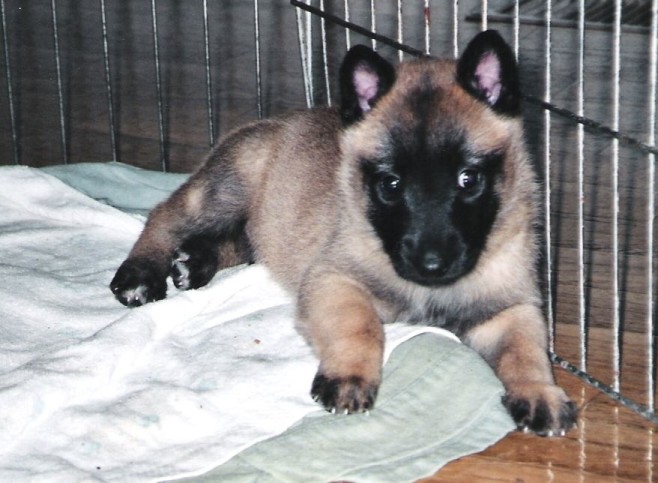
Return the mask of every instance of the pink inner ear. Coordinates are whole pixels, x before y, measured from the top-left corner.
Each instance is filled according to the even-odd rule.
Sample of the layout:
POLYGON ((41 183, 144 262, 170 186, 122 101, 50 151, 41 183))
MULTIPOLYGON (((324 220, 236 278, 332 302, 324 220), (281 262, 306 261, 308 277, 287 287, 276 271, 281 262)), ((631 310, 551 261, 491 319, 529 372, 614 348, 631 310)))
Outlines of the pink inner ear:
POLYGON ((364 113, 371 109, 370 101, 377 95, 379 80, 376 74, 366 67, 365 65, 361 64, 356 67, 353 76, 353 81, 359 104, 359 106, 364 113))
POLYGON ((474 78, 475 87, 484 94, 489 104, 493 105, 498 100, 501 91, 500 70, 500 62, 497 56, 492 52, 487 52, 482 57, 475 71, 474 78))

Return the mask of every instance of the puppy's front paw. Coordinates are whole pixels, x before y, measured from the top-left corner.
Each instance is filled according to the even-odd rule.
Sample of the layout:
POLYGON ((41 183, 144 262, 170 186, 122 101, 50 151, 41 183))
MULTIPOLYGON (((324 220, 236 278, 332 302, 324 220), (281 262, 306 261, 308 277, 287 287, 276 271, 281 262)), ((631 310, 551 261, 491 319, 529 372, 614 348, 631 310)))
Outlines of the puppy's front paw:
POLYGON ((172 263, 171 272, 172 279, 176 287, 183 290, 193 289, 205 286, 213 277, 217 271, 218 266, 217 249, 217 243, 209 238, 201 236, 188 238, 175 252, 172 263))
POLYGON ((531 431, 540 436, 563 436, 576 424, 577 414, 577 408, 574 402, 570 401, 562 389, 555 385, 535 383, 529 383, 516 386, 510 389, 503 398, 503 402, 520 430, 531 431))
POLYGON ((315 377, 312 385, 311 394, 315 401, 320 402, 328 411, 348 414, 368 411, 373 407, 376 397, 378 389, 378 383, 369 382, 359 376, 337 377, 329 377, 319 372, 315 377))
POLYGON ((110 284, 110 288, 119 302, 129 307, 137 307, 156 300, 164 299, 166 296, 166 277, 164 277, 155 270, 151 264, 146 261, 134 260, 129 259, 123 262, 119 268, 110 284))

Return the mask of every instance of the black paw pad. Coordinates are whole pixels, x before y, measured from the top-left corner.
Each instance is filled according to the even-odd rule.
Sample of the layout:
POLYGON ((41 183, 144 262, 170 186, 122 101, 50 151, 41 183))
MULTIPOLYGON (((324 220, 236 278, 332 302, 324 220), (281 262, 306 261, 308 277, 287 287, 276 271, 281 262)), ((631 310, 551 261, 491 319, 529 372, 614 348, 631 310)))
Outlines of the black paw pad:
POLYGON ((172 260, 171 273, 172 279, 176 287, 183 290, 199 288, 206 285, 213 277, 217 271, 218 265, 218 257, 217 252, 218 246, 217 242, 210 237, 204 236, 195 236, 187 239, 176 251, 172 260))
POLYGON ((510 414, 519 428, 523 427, 528 425, 530 413, 530 404, 527 400, 523 399, 512 399, 507 396, 503 396, 503 403, 507 408, 510 414))
POLYGON ((525 432, 530 431, 540 436, 562 436, 576 424, 577 414, 577 406, 571 401, 556 400, 552 404, 541 396, 533 400, 522 397, 514 397, 507 395, 501 400, 516 423, 517 428, 525 432))
POLYGON ((573 401, 569 401, 561 406, 559 415, 559 419, 560 427, 564 428, 569 429, 575 426, 577 421, 577 414, 578 410, 576 405, 573 401))
POLYGON ((317 374, 314 379, 311 390, 311 395, 316 401, 321 403, 328 411, 348 414, 362 412, 370 410, 374 405, 378 389, 377 385, 366 382, 363 378, 358 376, 338 377, 329 377, 322 374, 317 374))
POLYGON ((544 436, 548 435, 553 422, 553 419, 547 403, 542 399, 535 403, 534 414, 527 425, 531 431, 539 435, 544 436))
POLYGON ((152 301, 164 299, 166 296, 166 274, 159 273, 152 263, 142 260, 132 260, 128 259, 122 263, 110 284, 110 288, 119 302, 129 307, 136 307, 152 301))

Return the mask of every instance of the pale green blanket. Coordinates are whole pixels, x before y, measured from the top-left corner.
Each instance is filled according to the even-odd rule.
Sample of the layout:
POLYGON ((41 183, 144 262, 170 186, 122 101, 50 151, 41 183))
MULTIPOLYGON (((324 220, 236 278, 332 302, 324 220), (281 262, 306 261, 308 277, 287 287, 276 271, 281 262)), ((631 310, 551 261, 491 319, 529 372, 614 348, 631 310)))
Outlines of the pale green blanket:
POLYGON ((323 482, 332 481, 383 482, 404 482, 430 475, 451 460, 483 450, 514 429, 514 425, 501 404, 502 386, 478 355, 463 345, 440 335, 425 333, 414 337, 403 343, 393 351, 384 369, 384 378, 376 408, 368 415, 345 415, 312 414, 282 434, 250 447, 196 481, 249 482, 323 482))

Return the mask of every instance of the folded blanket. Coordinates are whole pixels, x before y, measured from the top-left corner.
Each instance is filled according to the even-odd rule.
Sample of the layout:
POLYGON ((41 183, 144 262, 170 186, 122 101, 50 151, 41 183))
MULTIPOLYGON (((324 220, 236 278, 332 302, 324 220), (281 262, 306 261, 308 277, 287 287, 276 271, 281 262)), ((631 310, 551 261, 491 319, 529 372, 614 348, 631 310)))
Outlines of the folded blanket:
POLYGON ((319 409, 307 394, 317 363, 304 341, 294 330, 292 301, 261 266, 238 267, 219 273, 206 288, 181 293, 169 286, 169 299, 130 310, 115 302, 107 285, 142 228, 144 217, 133 213, 146 211, 184 180, 185 176, 154 173, 112 163, 77 165, 45 171, 20 167, 0 167, 0 275, 3 281, 0 292, 0 480, 94 481, 163 480, 208 473, 207 478, 241 481, 324 481, 337 478, 401 482, 430 474, 450 459, 485 448, 514 428, 500 403, 501 385, 478 356, 448 336, 434 333, 411 338, 420 328, 396 324, 387 327, 387 350, 391 354, 377 406, 369 416, 333 416, 319 409))

